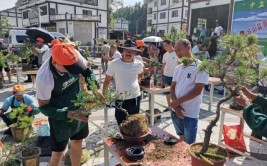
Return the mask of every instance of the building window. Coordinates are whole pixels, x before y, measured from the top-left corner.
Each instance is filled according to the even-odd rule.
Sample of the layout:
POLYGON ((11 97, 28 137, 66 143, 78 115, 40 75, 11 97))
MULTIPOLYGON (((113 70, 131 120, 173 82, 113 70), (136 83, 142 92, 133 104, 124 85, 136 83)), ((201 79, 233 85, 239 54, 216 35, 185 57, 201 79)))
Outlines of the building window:
POLYGON ((22 12, 23 18, 24 19, 28 19, 29 17, 29 12, 28 11, 24 11, 22 12))
POLYGON ((161 14, 160 12, 160 19, 165 19, 166 17, 166 12, 162 12, 161 14))
POLYGON ((154 14, 154 20, 158 19, 157 18, 157 14, 155 12, 154 14))
POLYGON ((151 26, 152 24, 152 20, 148 20, 147 23, 148 26, 151 26))
POLYGON ((148 14, 152 14, 152 8, 148 8, 148 14))
POLYGON ((178 3, 180 1, 178 0, 172 0, 172 3, 178 3))
POLYGON ((154 7, 157 7, 157 1, 154 1, 154 7))
POLYGON ((166 5, 166 0, 161 0, 161 6, 166 5))
POLYGON ((178 10, 173 10, 172 13, 172 17, 178 17, 178 10))
POLYGON ((48 9, 46 4, 45 6, 41 6, 40 8, 40 12, 41 16, 49 14, 48 13, 48 9))
POLYGON ((49 13, 49 15, 56 15, 56 9, 54 8, 50 8, 49 13))
POLYGON ((28 2, 28 0, 22 0, 22 5, 29 3, 28 2))
POLYGON ((200 28, 201 28, 203 24, 207 25, 207 19, 199 18, 198 17, 197 27, 200 28))
POLYGON ((185 10, 185 18, 187 18, 188 14, 188 10, 185 10))
POLYGON ((92 16, 92 11, 88 10, 83 10, 83 15, 90 16, 92 16))

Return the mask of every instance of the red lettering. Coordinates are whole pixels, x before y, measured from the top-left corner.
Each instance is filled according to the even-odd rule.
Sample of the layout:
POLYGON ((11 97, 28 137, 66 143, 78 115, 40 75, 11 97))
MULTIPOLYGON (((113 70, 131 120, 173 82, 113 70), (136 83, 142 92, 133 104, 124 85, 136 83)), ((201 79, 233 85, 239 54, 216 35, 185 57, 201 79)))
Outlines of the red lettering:
POLYGON ((262 27, 261 23, 257 23, 257 27, 259 31, 260 29, 261 31, 262 27))
POLYGON ((256 26, 252 28, 252 33, 258 32, 257 31, 257 27, 256 26))
POLYGON ((267 20, 263 20, 263 26, 266 27, 267 27, 267 20))

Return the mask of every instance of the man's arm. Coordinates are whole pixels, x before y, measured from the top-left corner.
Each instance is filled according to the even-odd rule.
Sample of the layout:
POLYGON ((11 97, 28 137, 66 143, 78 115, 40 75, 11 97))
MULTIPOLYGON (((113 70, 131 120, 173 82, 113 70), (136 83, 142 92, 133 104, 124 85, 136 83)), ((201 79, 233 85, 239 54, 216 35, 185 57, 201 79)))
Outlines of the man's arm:
POLYGON ((171 100, 174 101, 170 104, 171 106, 171 107, 175 108, 182 104, 183 103, 196 97, 201 94, 202 91, 205 85, 206 84, 200 83, 196 83, 194 89, 185 95, 180 97, 175 100, 171 100))
POLYGON ((36 47, 34 48, 36 52, 40 54, 41 53, 45 52, 47 49, 47 47, 43 46, 43 47, 39 49, 39 48, 36 47))
POLYGON ((177 98, 175 94, 175 92, 176 82, 172 81, 170 89, 170 94, 172 102, 173 100, 174 102, 177 98))
POLYGON ((4 102, 4 103, 0 110, 3 110, 1 111, 5 112, 9 109, 11 102, 11 97, 8 97, 4 102))
POLYGON ((138 82, 142 81, 140 80, 143 79, 144 75, 143 71, 142 73, 138 74, 138 82))
POLYGON ((161 83, 163 81, 163 77, 166 63, 162 63, 161 74, 161 83))
POLYGON ((112 76, 106 75, 106 77, 103 84, 103 88, 102 93, 105 95, 108 89, 110 83, 112 79, 112 76))

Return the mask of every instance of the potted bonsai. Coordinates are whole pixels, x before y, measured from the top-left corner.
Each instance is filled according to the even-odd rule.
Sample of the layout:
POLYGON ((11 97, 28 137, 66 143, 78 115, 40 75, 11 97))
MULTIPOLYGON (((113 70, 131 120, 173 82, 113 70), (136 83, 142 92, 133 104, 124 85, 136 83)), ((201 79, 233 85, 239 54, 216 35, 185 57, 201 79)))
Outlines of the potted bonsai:
POLYGON ((41 148, 37 147, 26 147, 25 149, 20 152, 20 157, 22 160, 23 166, 39 166, 40 161, 38 160, 40 160, 41 148))
POLYGON ((11 129, 12 135, 15 141, 18 142, 24 141, 28 136, 29 134, 30 128, 34 118, 33 117, 28 115, 28 114, 24 112, 24 109, 28 106, 25 104, 21 104, 21 106, 12 110, 8 116, 11 120, 15 121, 16 122, 9 126, 11 129))
POLYGON ((199 67, 200 72, 204 70, 208 73, 219 78, 228 92, 228 96, 218 101, 216 109, 216 116, 210 123, 204 131, 205 132, 204 143, 195 143, 190 146, 189 149, 191 156, 192 165, 202 166, 207 165, 214 165, 219 166, 224 164, 228 155, 227 151, 223 148, 217 145, 210 144, 210 139, 212 132, 213 127, 216 125, 220 117, 220 108, 222 104, 230 100, 235 96, 239 95, 239 91, 242 87, 251 85, 258 81, 256 80, 267 76, 267 72, 266 68, 259 76, 258 67, 259 62, 256 58, 256 56, 259 52, 259 46, 255 43, 257 43, 257 37, 253 35, 246 36, 236 35, 227 35, 222 38, 222 42, 220 46, 224 51, 223 55, 219 55, 213 60, 204 60, 199 67))

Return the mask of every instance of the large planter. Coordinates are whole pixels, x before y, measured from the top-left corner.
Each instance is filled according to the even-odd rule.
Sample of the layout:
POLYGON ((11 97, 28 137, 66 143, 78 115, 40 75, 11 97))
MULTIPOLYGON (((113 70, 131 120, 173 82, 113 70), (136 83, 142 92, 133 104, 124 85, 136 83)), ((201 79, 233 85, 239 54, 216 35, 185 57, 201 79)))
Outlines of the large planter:
MULTIPOLYGON (((191 165, 194 166, 210 166, 209 164, 198 157, 196 156, 194 151, 191 150, 193 150, 195 146, 202 146, 203 143, 194 143, 189 146, 189 151, 191 158, 191 165)), ((229 156, 229 155, 227 151, 222 147, 214 144, 210 144, 209 148, 210 147, 212 148, 214 147, 219 149, 225 152, 227 159, 229 156)), ((215 160, 217 161, 212 161, 214 162, 214 166, 224 166, 224 165, 226 161, 227 160, 215 160)))
POLYGON ((152 132, 150 128, 149 127, 147 133, 145 133, 145 134, 138 137, 134 137, 128 136, 122 133, 121 134, 124 140, 128 143, 136 145, 143 144, 147 137, 151 134, 152 134, 152 132))
POLYGON ((15 127, 11 125, 12 126, 9 126, 11 130, 13 138, 16 142, 20 142, 25 140, 27 138, 29 131, 29 127, 25 128, 23 128, 15 127))
POLYGON ((21 151, 20 156, 21 160, 22 158, 23 166, 39 166, 40 160, 41 149, 38 147, 32 147, 34 148, 30 148, 33 153, 34 151, 34 153, 28 156, 27 155, 26 157, 24 153, 28 153, 29 149, 24 149, 26 150, 21 151))

